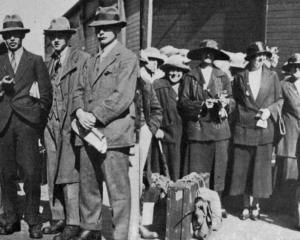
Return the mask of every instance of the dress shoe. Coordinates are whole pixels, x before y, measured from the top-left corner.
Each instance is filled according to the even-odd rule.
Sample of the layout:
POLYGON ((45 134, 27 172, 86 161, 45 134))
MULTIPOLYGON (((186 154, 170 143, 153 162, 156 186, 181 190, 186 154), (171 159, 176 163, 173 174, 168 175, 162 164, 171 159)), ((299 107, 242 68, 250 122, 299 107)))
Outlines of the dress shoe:
POLYGON ((159 237, 157 233, 149 230, 145 227, 146 226, 141 225, 139 227, 139 232, 142 238, 145 239, 158 239, 158 237, 159 237))
POLYGON ((41 229, 42 225, 43 224, 38 224, 34 225, 30 225, 29 228, 29 234, 30 238, 37 239, 39 239, 43 237, 43 233, 41 229))
POLYGON ((66 225, 66 226, 63 231, 63 232, 55 236, 54 236, 53 240, 69 240, 75 237, 77 237, 80 232, 80 227, 75 225, 66 225))
POLYGON ((42 229, 43 233, 46 234, 57 234, 63 231, 63 230, 65 226, 65 221, 63 220, 54 220, 50 222, 50 226, 48 226, 42 229))
POLYGON ((21 231, 21 226, 20 221, 16 221, 15 223, 11 224, 10 223, 0 228, 0 235, 9 235, 15 233, 13 232, 17 232, 21 231))
POLYGON ((101 231, 91 230, 82 230, 78 236, 74 238, 69 239, 72 240, 100 240, 102 239, 101 235, 101 231))

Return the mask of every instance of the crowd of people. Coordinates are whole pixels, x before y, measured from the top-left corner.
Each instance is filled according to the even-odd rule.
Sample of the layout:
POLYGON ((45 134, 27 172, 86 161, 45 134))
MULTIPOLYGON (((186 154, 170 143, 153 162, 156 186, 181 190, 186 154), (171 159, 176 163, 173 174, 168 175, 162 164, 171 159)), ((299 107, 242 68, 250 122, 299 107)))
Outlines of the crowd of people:
MULTIPOLYGON (((278 48, 268 48, 260 41, 250 43, 245 52, 235 54, 220 50, 216 41, 208 39, 202 41, 197 49, 189 50, 167 46, 160 49, 149 47, 140 51, 139 58, 118 41, 117 35, 127 23, 120 19, 117 7, 98 7, 91 25, 99 42, 99 50, 94 56, 70 46, 70 37, 77 32, 64 17, 53 19, 44 33, 50 40, 53 52, 47 67, 44 63, 42 57, 32 54, 22 46, 22 41, 30 29, 24 27, 19 15, 6 15, 0 32, 6 44, 8 52, 0 55, 0 170, 1 198, 3 212, 0 216, 0 235, 9 235, 21 230, 21 214, 18 208, 16 179, 22 175, 25 193, 24 218, 29 226, 29 236, 34 239, 42 238, 44 234, 55 234, 53 240, 100 240, 103 220, 102 205, 102 182, 105 180, 112 211, 113 240, 128 240, 130 225, 130 209, 137 207, 131 204, 132 200, 129 169, 137 170, 139 193, 137 199, 142 198, 143 174, 145 170, 165 175, 175 181, 192 172, 210 173, 210 188, 217 191, 221 199, 226 185, 231 195, 243 195, 242 220, 250 218, 256 221, 260 216, 259 199, 271 197, 272 191, 272 154, 276 148, 277 159, 288 164, 286 175, 291 178, 298 178, 300 102, 300 54, 296 53, 288 59, 282 68, 286 76, 281 82, 273 69, 278 62, 278 48), (49 226, 43 228, 39 218, 41 171, 42 166, 39 156, 39 138, 45 146, 47 153, 47 178, 50 208, 52 217, 49 226), (229 157, 233 159, 231 176, 227 177, 229 157)), ((146 239, 159 239, 157 233, 149 231, 140 220, 139 227, 141 236, 146 239)), ((223 208, 223 218, 228 214, 223 208)))

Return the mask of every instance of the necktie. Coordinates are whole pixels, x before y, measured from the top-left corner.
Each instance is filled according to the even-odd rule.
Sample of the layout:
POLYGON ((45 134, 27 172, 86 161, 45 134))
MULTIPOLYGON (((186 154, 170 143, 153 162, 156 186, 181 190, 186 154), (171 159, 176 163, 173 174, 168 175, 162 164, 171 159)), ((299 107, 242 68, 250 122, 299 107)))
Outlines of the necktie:
POLYGON ((60 57, 62 57, 58 54, 56 57, 55 66, 54 64, 54 69, 57 74, 58 70, 61 66, 60 57))
POLYGON ((16 73, 17 65, 15 57, 15 53, 13 51, 11 54, 11 65, 14 72, 15 73, 16 73))

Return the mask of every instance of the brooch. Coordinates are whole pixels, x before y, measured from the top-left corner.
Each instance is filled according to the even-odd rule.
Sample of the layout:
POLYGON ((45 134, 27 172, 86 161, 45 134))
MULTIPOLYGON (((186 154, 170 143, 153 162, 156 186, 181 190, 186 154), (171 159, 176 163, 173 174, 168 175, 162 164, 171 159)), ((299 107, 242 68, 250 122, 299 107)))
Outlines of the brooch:
POLYGON ((250 93, 247 89, 245 93, 246 95, 247 96, 249 97, 250 95, 250 93))

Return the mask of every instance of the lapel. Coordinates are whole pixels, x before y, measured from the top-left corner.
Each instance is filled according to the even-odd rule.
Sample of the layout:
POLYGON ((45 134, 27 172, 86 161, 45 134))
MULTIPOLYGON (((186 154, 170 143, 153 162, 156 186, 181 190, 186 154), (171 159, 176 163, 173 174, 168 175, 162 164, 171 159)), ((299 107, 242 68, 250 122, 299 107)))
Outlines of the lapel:
POLYGON ((262 71, 262 75, 260 87, 257 97, 255 101, 258 107, 259 107, 260 109, 263 104, 266 97, 268 97, 268 92, 271 86, 272 82, 270 78, 269 77, 269 70, 264 67, 263 67, 262 71))
POLYGON ((118 41, 116 45, 116 47, 115 45, 108 54, 108 55, 104 57, 99 65, 100 66, 96 66, 97 63, 100 63, 96 60, 100 57, 95 57, 94 66, 94 75, 91 83, 92 85, 93 86, 100 77, 106 68, 110 65, 115 61, 117 56, 119 55, 122 50, 122 46, 118 41))
POLYGON ((29 67, 30 63, 29 65, 31 59, 31 55, 24 49, 23 53, 20 60, 17 70, 15 74, 15 79, 16 85, 21 81, 19 81, 24 75, 25 70, 29 67))
POLYGON ((243 83, 245 88, 245 93, 246 99, 248 98, 251 103, 257 107, 257 105, 253 95, 252 91, 250 87, 249 80, 249 70, 247 69, 243 72, 243 76, 244 75, 242 79, 243 79, 243 83))
POLYGON ((4 56, 4 60, 2 70, 3 68, 4 75, 8 75, 12 77, 14 77, 15 74, 14 73, 9 60, 8 54, 7 52, 4 56))
POLYGON ((74 49, 73 50, 70 46, 67 50, 66 56, 62 65, 62 72, 59 78, 59 83, 63 80, 66 75, 75 69, 76 69, 76 65, 73 63, 75 63, 79 60, 74 58, 76 58, 73 53, 74 49))

